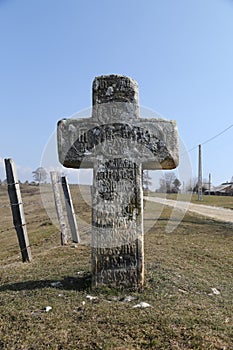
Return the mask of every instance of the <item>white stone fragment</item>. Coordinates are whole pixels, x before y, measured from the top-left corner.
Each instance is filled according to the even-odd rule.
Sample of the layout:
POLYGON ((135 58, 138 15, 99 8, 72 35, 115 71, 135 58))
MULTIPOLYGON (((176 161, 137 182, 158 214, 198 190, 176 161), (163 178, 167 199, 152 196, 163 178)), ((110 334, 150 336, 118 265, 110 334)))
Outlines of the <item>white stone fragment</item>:
POLYGON ((215 288, 211 288, 212 292, 212 294, 216 295, 220 295, 220 291, 215 288))
POLYGON ((77 244, 73 244, 69 247, 74 248, 76 248, 74 249, 78 248, 78 245, 77 244))
POLYGON ((130 302, 136 300, 136 297, 130 296, 126 296, 123 300, 123 302, 130 302))
POLYGON ((50 306, 46 306, 44 309, 45 312, 48 312, 52 310, 52 307, 50 306))
POLYGON ((90 300, 94 300, 98 299, 98 297, 89 295, 88 296, 87 294, 86 299, 90 300))
POLYGON ((138 304, 133 306, 133 308, 144 308, 153 307, 151 305, 145 302, 142 302, 138 304))
POLYGON ((182 289, 178 289, 179 292, 186 294, 188 294, 188 291, 182 289))

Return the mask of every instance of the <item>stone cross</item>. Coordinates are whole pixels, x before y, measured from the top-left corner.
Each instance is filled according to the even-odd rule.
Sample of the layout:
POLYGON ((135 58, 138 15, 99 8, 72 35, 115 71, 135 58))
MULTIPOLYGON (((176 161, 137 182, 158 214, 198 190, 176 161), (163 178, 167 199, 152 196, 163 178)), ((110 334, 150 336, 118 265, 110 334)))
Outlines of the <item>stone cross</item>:
POLYGON ((94 286, 101 285, 109 285, 130 288, 138 288, 142 286, 144 281, 144 252, 142 170, 169 169, 175 168, 178 163, 178 135, 175 121, 169 121, 161 119, 147 119, 139 117, 138 88, 136 81, 126 76, 110 75, 95 78, 93 84, 93 102, 91 118, 73 119, 64 119, 58 122, 58 146, 59 160, 65 167, 76 168, 93 168, 92 205, 92 281, 94 286))

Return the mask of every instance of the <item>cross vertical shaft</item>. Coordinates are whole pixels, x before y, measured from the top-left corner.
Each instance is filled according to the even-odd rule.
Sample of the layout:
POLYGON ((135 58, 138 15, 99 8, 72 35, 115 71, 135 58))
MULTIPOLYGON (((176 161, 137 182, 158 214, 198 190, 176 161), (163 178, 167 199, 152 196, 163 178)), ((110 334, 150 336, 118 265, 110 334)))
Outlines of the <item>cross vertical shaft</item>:
POLYGON ((133 79, 123 76, 111 75, 96 77, 93 83, 93 105, 91 118, 61 120, 58 124, 58 146, 59 160, 64 166, 74 168, 93 168, 92 207, 92 277, 93 285, 110 285, 137 288, 143 285, 144 277, 143 214, 142 169, 172 169, 178 165, 178 136, 175 122, 158 119, 145 119, 139 117, 138 90, 137 84, 133 79))

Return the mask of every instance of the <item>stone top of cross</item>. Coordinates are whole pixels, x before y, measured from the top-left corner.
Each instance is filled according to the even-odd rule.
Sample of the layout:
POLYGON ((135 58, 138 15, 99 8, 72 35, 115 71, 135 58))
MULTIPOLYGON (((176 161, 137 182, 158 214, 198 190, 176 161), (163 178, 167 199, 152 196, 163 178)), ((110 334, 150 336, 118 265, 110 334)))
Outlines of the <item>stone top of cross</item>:
POLYGON ((125 76, 117 75, 104 75, 95 78, 93 82, 93 91, 92 98, 93 96, 92 102, 93 106, 105 103, 114 102, 130 103, 133 104, 138 105, 138 86, 137 82, 133 79, 125 76))
POLYGON ((92 115, 90 118, 70 119, 64 119, 58 122, 58 146, 59 160, 65 167, 76 168, 92 168, 97 159, 111 159, 120 158, 129 159, 137 163, 141 163, 144 169, 170 169, 175 168, 178 164, 178 138, 176 122, 162 119, 148 118, 140 118, 139 114, 138 93, 138 87, 136 81, 128 77, 117 75, 95 77, 93 84, 93 98, 92 115))

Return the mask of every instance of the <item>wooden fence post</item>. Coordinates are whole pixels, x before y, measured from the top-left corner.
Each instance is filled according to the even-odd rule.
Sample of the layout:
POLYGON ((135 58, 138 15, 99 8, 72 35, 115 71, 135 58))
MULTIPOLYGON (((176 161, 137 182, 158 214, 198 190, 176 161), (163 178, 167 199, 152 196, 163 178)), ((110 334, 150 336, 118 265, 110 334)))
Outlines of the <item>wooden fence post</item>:
POLYGON ((73 204, 71 196, 68 182, 66 176, 62 176, 61 178, 61 182, 65 199, 65 201, 67 213, 68 220, 71 232, 71 234, 73 242, 79 243, 80 242, 80 238, 79 236, 77 223, 74 210, 73 204))
POLYGON ((68 237, 66 224, 65 219, 63 213, 62 202, 61 200, 58 182, 58 177, 56 172, 55 171, 51 171, 53 172, 50 172, 51 179, 54 196, 55 203, 57 214, 58 219, 61 231, 61 243, 62 245, 66 245, 68 242, 68 237))
POLYGON ((14 227, 15 227, 19 243, 23 262, 29 261, 29 263, 32 259, 31 253, 31 249, 29 245, 29 241, 27 231, 24 213, 22 200, 19 183, 17 178, 16 171, 13 159, 5 159, 5 164, 6 174, 8 186, 8 192, 10 200, 13 219, 14 227))

